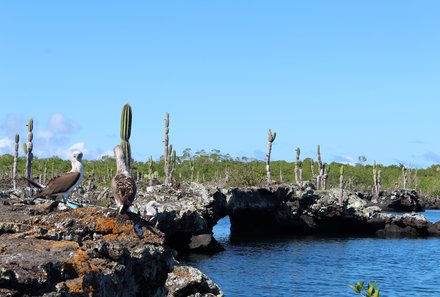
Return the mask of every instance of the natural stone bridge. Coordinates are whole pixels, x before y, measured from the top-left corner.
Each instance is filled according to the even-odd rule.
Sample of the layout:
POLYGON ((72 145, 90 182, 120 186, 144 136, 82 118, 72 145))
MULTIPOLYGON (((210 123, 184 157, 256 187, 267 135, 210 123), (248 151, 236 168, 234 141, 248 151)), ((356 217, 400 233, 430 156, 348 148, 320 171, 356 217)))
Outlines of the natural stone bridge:
POLYGON ((392 215, 381 210, 421 210, 417 195, 408 191, 401 191, 385 193, 373 202, 362 194, 345 191, 343 195, 343 205, 338 204, 340 190, 316 191, 311 188, 300 190, 287 186, 268 188, 243 188, 221 189, 192 184, 188 189, 172 189, 161 186, 155 188, 141 199, 137 200, 136 205, 140 212, 148 200, 155 199, 163 204, 159 209, 157 227, 166 234, 167 242, 174 248, 180 251, 191 250, 202 252, 215 252, 223 249, 212 236, 213 227, 222 217, 229 216, 231 224, 231 233, 235 235, 252 233, 325 234, 350 235, 359 234, 379 236, 440 236, 440 223, 430 223, 422 216, 408 213, 402 216, 392 215))

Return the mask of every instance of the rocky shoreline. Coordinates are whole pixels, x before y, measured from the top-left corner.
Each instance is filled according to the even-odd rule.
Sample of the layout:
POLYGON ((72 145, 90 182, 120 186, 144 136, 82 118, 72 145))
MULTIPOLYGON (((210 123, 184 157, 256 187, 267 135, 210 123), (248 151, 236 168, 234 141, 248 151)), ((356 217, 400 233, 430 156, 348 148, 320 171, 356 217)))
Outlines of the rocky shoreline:
POLYGON ((164 234, 137 215, 120 215, 116 211, 95 207, 80 208, 73 210, 58 202, 50 202, 37 205, 13 204, 4 203, 0 208, 0 296, 187 296, 198 293, 202 296, 223 296, 221 289, 195 268, 180 266, 175 259, 176 252, 166 245, 164 234))
POLYGON ((185 252, 214 253, 224 249, 213 237, 213 227, 222 217, 229 216, 231 223, 231 234, 238 236, 251 233, 286 234, 351 235, 356 234, 372 236, 408 236, 415 237, 440 236, 440 222, 430 223, 422 216, 410 212, 423 210, 426 204, 415 191, 402 190, 382 193, 378 198, 367 194, 345 191, 342 198, 343 204, 339 204, 339 190, 317 191, 310 187, 299 189, 289 186, 280 186, 264 188, 242 188, 222 189, 194 184, 189 185, 141 187, 129 214, 121 215, 108 207, 112 202, 108 192, 74 194, 72 200, 83 206, 75 210, 68 208, 62 203, 41 199, 36 205, 5 191, 0 193, 0 296, 87 296, 91 295, 122 296, 223 296, 221 289, 201 272, 194 268, 180 265, 175 259, 176 254, 185 252), (145 221, 146 205, 151 199, 160 202, 156 222, 145 221), (401 216, 391 214, 383 210, 409 212, 401 216))

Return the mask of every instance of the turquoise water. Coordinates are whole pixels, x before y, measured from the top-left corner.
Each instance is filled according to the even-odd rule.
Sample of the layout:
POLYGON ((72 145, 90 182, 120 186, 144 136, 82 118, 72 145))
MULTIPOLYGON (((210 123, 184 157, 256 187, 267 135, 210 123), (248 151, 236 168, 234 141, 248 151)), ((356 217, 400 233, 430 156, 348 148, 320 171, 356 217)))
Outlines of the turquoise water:
MULTIPOLYGON (((440 238, 409 239, 405 238, 384 239, 371 237, 317 237, 311 236, 291 237, 251 237, 238 240, 231 238, 229 230, 229 219, 225 218, 218 223, 214 230, 215 236, 225 247, 226 251, 210 256, 191 254, 184 259, 184 263, 197 267, 223 288, 225 296, 348 296, 357 296, 348 286, 358 281, 377 281, 382 296, 440 296, 440 269, 438 265, 440 261, 440 238)), ((423 214, 431 221, 440 220, 440 211, 428 211, 423 214)))

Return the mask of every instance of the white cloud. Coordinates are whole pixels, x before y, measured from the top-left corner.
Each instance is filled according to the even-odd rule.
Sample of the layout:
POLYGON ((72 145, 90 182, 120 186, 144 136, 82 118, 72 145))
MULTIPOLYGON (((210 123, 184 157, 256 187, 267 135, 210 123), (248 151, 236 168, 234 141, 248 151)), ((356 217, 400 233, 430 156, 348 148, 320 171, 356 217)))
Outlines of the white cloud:
POLYGON ((90 159, 89 155, 88 157, 89 151, 85 146, 85 143, 83 142, 79 142, 72 145, 67 149, 58 149, 54 151, 54 154, 58 156, 63 159, 69 159, 72 157, 72 153, 75 151, 81 151, 83 154, 85 158, 90 159))
POLYGON ((75 122, 69 119, 66 119, 63 114, 59 113, 56 113, 51 115, 48 122, 48 128, 54 132, 65 133, 72 133, 78 130, 79 129, 79 125, 75 122))
POLYGON ((8 148, 12 148, 13 142, 13 140, 11 138, 7 137, 0 139, 0 148, 3 149, 8 148))
POLYGON ((23 129, 24 126, 25 128, 25 123, 23 119, 16 117, 12 115, 7 115, 3 122, 0 126, 1 129, 6 131, 9 133, 16 133, 23 129))
POLYGON ((440 164, 440 155, 434 152, 430 151, 423 154, 424 159, 428 161, 436 164, 440 164))
POLYGON ((335 162, 348 164, 353 165, 355 164, 355 159, 353 157, 344 155, 336 155, 332 157, 335 162))
POLYGON ((85 143, 83 142, 79 142, 74 144, 68 149, 71 150, 73 153, 73 151, 78 150, 84 153, 87 153, 88 151, 85 147, 85 143))
POLYGON ((105 151, 100 154, 99 155, 99 159, 101 159, 103 157, 107 156, 112 157, 114 156, 114 152, 112 150, 109 150, 105 151))
POLYGON ((53 133, 51 131, 47 130, 39 130, 37 131, 36 132, 36 138, 42 139, 47 142, 51 142, 50 141, 53 137, 53 133))

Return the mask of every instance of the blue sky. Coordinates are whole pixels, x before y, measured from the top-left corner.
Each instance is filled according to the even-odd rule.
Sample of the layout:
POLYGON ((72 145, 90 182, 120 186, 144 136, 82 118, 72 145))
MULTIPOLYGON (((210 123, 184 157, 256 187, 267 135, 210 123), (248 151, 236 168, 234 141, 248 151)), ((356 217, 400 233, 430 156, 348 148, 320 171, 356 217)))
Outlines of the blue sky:
POLYGON ((94 159, 110 152, 119 141, 119 125, 122 106, 129 102, 133 108, 132 147, 134 160, 144 161, 151 155, 157 160, 163 153, 164 113, 170 112, 170 141, 180 155, 185 147, 195 151, 218 149, 233 156, 264 159, 269 127, 277 133, 271 159, 293 161, 296 147, 301 147, 302 157, 316 157, 316 147, 320 143, 324 162, 356 162, 359 155, 365 155, 368 163, 397 164, 402 163, 408 166, 425 167, 440 163, 439 111, 440 107, 440 1, 229 1, 3 1, 0 5, 0 153, 12 153, 14 134, 19 133, 23 142, 26 135, 26 120, 34 118, 34 153, 40 157, 56 155, 67 158, 74 147, 83 150, 86 159, 94 159))

